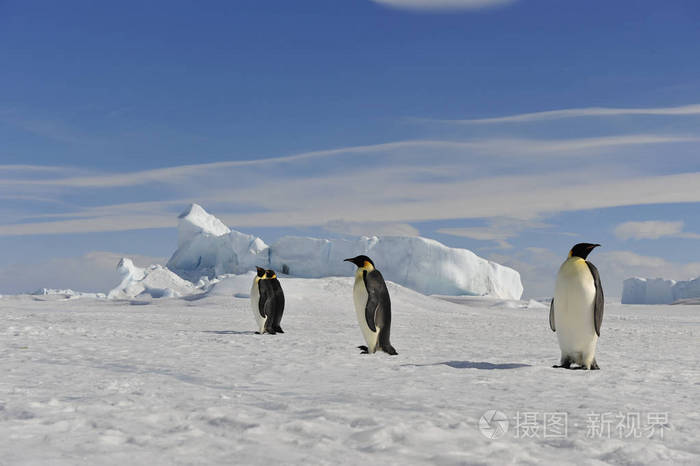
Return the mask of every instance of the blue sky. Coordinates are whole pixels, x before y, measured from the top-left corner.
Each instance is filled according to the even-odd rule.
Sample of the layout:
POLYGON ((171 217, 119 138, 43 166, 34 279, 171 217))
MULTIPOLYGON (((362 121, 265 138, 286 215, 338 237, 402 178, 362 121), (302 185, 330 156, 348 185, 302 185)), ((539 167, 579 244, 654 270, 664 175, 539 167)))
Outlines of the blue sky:
POLYGON ((700 275, 700 60, 700 5, 693 1, 575 2, 536 0, 403 0, 180 2, 45 2, 0 0, 0 269, 0 292, 9 293, 50 286, 105 291, 115 279, 111 260, 122 253, 148 261, 170 256, 176 246, 176 215, 195 201, 236 229, 259 235, 269 243, 281 235, 420 234, 513 266, 522 273, 528 297, 550 295, 556 268, 575 241, 603 243, 593 256, 612 295, 619 295, 622 278, 634 275, 684 279, 700 275))

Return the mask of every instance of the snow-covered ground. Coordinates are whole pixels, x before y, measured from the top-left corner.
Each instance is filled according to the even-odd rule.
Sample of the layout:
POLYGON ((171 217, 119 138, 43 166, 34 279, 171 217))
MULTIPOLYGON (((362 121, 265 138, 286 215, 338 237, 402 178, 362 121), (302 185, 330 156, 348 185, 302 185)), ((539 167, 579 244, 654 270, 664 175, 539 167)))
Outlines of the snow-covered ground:
POLYGON ((533 464, 700 464, 700 359, 700 306, 646 306, 608 305, 598 351, 599 371, 571 371, 550 368, 560 358, 556 337, 548 328, 546 306, 537 302, 428 297, 390 283, 393 306, 392 342, 400 355, 361 355, 356 346, 363 343, 352 305, 352 278, 282 279, 287 298, 282 335, 256 335, 248 297, 250 276, 224 278, 205 294, 178 298, 114 300, 56 295, 0 297, 0 465, 247 464, 501 464, 517 462, 533 464), (491 441, 477 426, 487 410, 500 410, 510 423, 504 435, 491 441), (566 422, 544 425, 545 418, 566 422))

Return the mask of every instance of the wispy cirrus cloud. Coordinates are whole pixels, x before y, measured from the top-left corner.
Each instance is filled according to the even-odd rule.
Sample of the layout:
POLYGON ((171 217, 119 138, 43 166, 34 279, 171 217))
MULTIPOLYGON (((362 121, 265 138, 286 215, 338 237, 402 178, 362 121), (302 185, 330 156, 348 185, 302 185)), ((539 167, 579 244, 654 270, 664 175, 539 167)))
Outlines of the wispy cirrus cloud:
POLYGON ((700 115, 700 104, 689 105, 673 107, 641 108, 621 108, 595 107, 564 109, 525 113, 488 118, 464 119, 418 119, 418 121, 427 121, 454 124, 488 124, 511 123, 519 123, 582 117, 600 117, 646 115, 665 116, 687 116, 700 115))
POLYGON ((438 229, 437 232, 444 234, 484 241, 494 241, 499 249, 510 249, 513 247, 507 240, 517 237, 521 232, 526 230, 541 229, 550 227, 552 226, 540 221, 527 219, 507 218, 495 218, 489 219, 486 226, 468 227, 444 228, 438 229))
POLYGON ((81 233, 92 233, 125 231, 174 227, 177 223, 173 216, 150 214, 152 215, 125 215, 119 216, 99 214, 91 218, 85 218, 70 220, 60 220, 43 222, 20 223, 5 225, 0 225, 0 236, 44 235, 81 233))
POLYGON ((0 165, 0 172, 11 172, 15 173, 22 172, 47 172, 52 173, 59 172, 66 172, 70 169, 64 167, 43 165, 27 165, 18 164, 14 165, 0 165))
POLYGON ((341 220, 335 220, 327 223, 323 226, 324 230, 344 235, 357 236, 418 236, 419 232, 416 228, 406 223, 367 222, 357 222, 341 220))
POLYGON ((415 234, 412 222, 452 219, 490 219, 484 227, 442 229, 442 233, 493 241, 502 249, 525 229, 540 228, 531 222, 556 212, 642 204, 700 201, 696 187, 700 180, 700 173, 659 175, 639 167, 643 157, 656 160, 660 147, 669 158, 677 151, 693 152, 700 140, 697 135, 650 133, 590 137, 525 139, 521 138, 484 138, 460 140, 417 139, 326 149, 260 159, 234 160, 114 173, 86 173, 76 176, 72 170, 28 165, 0 166, 0 198, 70 201, 57 208, 29 211, 3 206, 0 235, 19 235, 98 232, 174 227, 176 212, 191 202, 204 203, 232 227, 339 227, 362 233, 398 231, 402 234, 415 234), (531 221, 519 225, 503 223, 503 217, 531 221))
POLYGON ((226 224, 237 227, 321 226, 334 221, 352 219, 363 222, 403 223, 460 218, 484 218, 505 217, 531 219, 558 212, 633 205, 700 202, 700 173, 660 176, 635 176, 623 179, 615 178, 587 180, 595 175, 582 172, 554 177, 550 174, 519 175, 478 179, 467 181, 461 179, 416 181, 421 169, 417 166, 412 170, 378 169, 370 173, 357 172, 325 178, 310 176, 287 180, 275 179, 227 190, 219 189, 215 195, 192 192, 192 197, 183 196, 180 200, 150 201, 143 207, 136 203, 125 206, 92 207, 82 218, 0 225, 0 235, 16 235, 88 232, 173 227, 177 224, 171 208, 180 202, 183 207, 190 201, 223 203, 222 199, 234 200, 250 207, 242 211, 223 207, 216 213, 226 224), (379 194, 367 186, 381 186, 383 191, 379 194), (675 186, 672 191, 665 189, 670 185, 675 186))
POLYGON ((637 240, 646 239, 659 239, 665 237, 695 239, 700 239, 700 234, 684 231, 685 225, 683 221, 633 221, 622 223, 616 226, 614 230, 615 236, 624 240, 633 239, 637 240))
POLYGON ((384 5, 392 8, 417 11, 445 11, 468 10, 478 10, 498 7, 508 5, 516 2, 518 0, 370 0, 376 3, 384 5))
MULTIPOLYGON (((559 139, 511 139, 505 138, 462 141, 438 140, 410 140, 306 152, 287 156, 186 165, 122 173, 98 174, 74 177, 57 177, 36 179, 26 178, 2 178, 0 182, 5 185, 50 186, 73 188, 110 188, 136 186, 152 183, 159 184, 179 184, 196 177, 209 177, 213 174, 240 169, 270 166, 284 166, 316 159, 336 159, 352 156, 374 156, 380 154, 384 160, 394 156, 403 161, 419 158, 429 154, 434 161, 435 156, 446 161, 464 161, 465 157, 473 159, 478 157, 517 158, 575 157, 580 155, 580 151, 589 151, 586 155, 590 157, 597 155, 594 151, 618 147, 699 142, 700 137, 684 135, 664 134, 627 134, 622 135, 599 137, 559 139)), ((39 167, 0 165, 0 172, 22 167, 26 170, 39 171, 39 167)), ((56 167, 46 167, 50 170, 56 167)))

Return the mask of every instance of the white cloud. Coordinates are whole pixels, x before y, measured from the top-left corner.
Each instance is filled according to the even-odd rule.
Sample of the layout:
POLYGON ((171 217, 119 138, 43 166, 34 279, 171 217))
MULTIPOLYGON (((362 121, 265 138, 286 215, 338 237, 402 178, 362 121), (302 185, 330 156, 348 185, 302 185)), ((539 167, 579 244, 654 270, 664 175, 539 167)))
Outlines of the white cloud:
MULTIPOLYGON (((414 140, 322 150, 265 159, 206 163, 124 173, 78 176, 59 173, 49 177, 34 168, 0 181, 0 198, 72 200, 55 213, 50 209, 31 214, 6 202, 1 208, 0 236, 117 231, 175 227, 177 212, 191 202, 198 202, 210 208, 233 228, 322 226, 334 221, 365 224, 355 231, 372 232, 364 228, 369 224, 377 231, 413 232, 413 222, 465 218, 517 218, 525 221, 558 212, 621 206, 700 201, 700 173, 648 177, 630 170, 640 153, 650 154, 658 148, 652 145, 696 141, 693 137, 671 135, 641 134, 601 137, 546 140, 492 139, 460 141, 414 140), (104 205, 75 206, 76 199, 105 199, 104 205), (505 165, 513 175, 496 176, 505 165), (127 192, 139 202, 122 202, 127 192)), ((514 237, 515 225, 491 222, 484 229, 448 230, 444 233, 494 240, 501 247, 509 247, 508 239, 514 237)))
POLYGON ((476 10, 490 8, 507 5, 515 2, 517 0, 372 0, 373 2, 398 9, 425 11, 465 10, 476 10))
POLYGON ((526 122, 561 119, 579 117, 600 117, 613 116, 636 115, 677 116, 700 115, 700 104, 693 104, 684 106, 655 108, 617 108, 595 107, 566 109, 527 113, 490 118, 451 120, 423 120, 448 123, 467 124, 489 124, 526 122))
POLYGON ((323 227, 326 231, 347 235, 356 236, 418 236, 419 232, 416 228, 406 223, 365 222, 350 222, 342 220, 337 220, 326 223, 323 227))
MULTIPOLYGON (((10 178, 0 179, 0 183, 7 187, 21 186, 25 189, 52 187, 101 189, 136 186, 151 184, 180 186, 195 179, 209 179, 213 176, 238 172, 245 169, 254 170, 264 167, 268 169, 302 163, 315 159, 330 159, 353 158, 352 162, 357 165, 357 155, 364 155, 373 163, 391 160, 403 162, 412 161, 422 164, 422 171, 432 167, 424 158, 429 156, 432 163, 439 161, 443 164, 451 162, 463 162, 467 159, 497 157, 501 158, 578 157, 582 151, 630 146, 683 143, 700 141, 699 137, 680 135, 646 134, 633 134, 602 137, 542 140, 501 138, 466 141, 422 140, 409 140, 371 145, 355 146, 308 152, 286 156, 177 166, 133 172, 73 177, 59 177, 32 179, 28 178, 10 178)), ((596 154, 588 151, 588 158, 596 154)), ((8 171, 12 166, 1 166, 8 171)))
POLYGON ((614 233, 618 238, 626 240, 629 239, 657 239, 665 237, 700 239, 700 234, 684 232, 684 221, 678 221, 671 222, 663 221, 632 221, 619 224, 614 228, 614 233))
POLYGON ((335 220, 366 222, 403 223, 444 219, 509 217, 527 219, 558 212, 633 205, 700 202, 700 173, 661 176, 609 177, 597 170, 570 173, 519 175, 468 180, 455 173, 456 178, 417 180, 422 174, 421 167, 385 167, 372 170, 323 177, 313 176, 265 181, 263 176, 250 185, 196 195, 181 201, 147 202, 145 209, 139 209, 139 203, 88 209, 90 217, 36 223, 20 223, 0 225, 0 235, 44 234, 158 228, 177 225, 171 204, 180 202, 182 207, 195 198, 200 202, 234 202, 247 206, 242 212, 217 213, 227 224, 235 227, 319 226, 335 220))
POLYGON ((36 165, 28 165, 17 164, 13 165, 0 165, 0 172, 20 172, 24 171, 31 172, 66 172, 70 169, 63 167, 54 166, 36 165))
POLYGON ((510 218, 496 218, 488 220, 488 226, 478 227, 468 227, 444 228, 437 230, 437 232, 449 235, 484 241, 495 241, 499 249, 509 249, 513 247, 507 240, 518 236, 522 231, 526 230, 546 228, 552 226, 545 223, 533 220, 510 218))
POLYGON ((0 225, 0 236, 11 236, 41 234, 54 234, 87 233, 136 230, 160 228, 170 228, 176 226, 177 222, 176 216, 156 215, 97 215, 92 218, 84 219, 64 220, 43 222, 21 223, 5 225, 0 225))
POLYGON ((479 240, 487 240, 498 241, 505 240, 514 236, 516 236, 514 232, 501 231, 492 227, 461 227, 459 228, 444 228, 437 230, 440 233, 455 236, 459 236, 479 240))

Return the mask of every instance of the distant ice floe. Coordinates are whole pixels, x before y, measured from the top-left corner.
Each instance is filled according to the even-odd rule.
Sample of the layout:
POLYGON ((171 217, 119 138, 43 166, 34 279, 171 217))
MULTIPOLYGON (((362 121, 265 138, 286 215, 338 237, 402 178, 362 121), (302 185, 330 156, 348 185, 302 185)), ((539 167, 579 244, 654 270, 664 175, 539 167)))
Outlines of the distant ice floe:
POLYGON ((624 280, 623 285, 622 304, 669 304, 677 302, 681 302, 685 303, 692 302, 700 298, 700 278, 688 281, 681 281, 667 280, 660 278, 643 278, 635 277, 624 280))
POLYGON ((75 291, 71 289, 53 289, 41 288, 30 294, 36 296, 42 296, 48 298, 67 299, 71 299, 84 297, 93 298, 98 298, 102 299, 106 297, 105 293, 94 293, 75 291))

